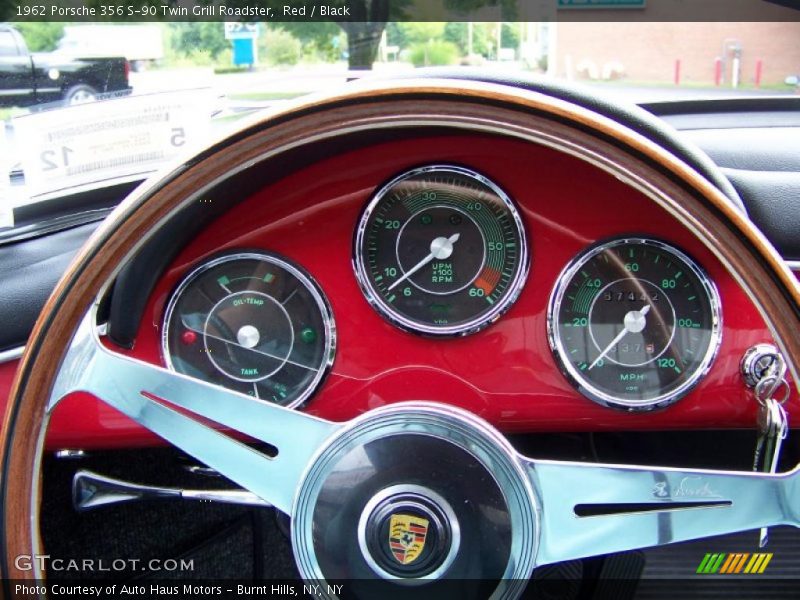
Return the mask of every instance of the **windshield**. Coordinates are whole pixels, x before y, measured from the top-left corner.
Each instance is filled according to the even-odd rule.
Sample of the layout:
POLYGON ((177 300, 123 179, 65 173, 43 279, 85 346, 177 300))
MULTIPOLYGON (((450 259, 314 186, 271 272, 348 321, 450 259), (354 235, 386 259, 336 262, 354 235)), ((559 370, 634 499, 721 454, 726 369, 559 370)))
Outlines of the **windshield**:
MULTIPOLYGON (((215 20, 192 22, 137 21, 127 17, 109 21, 61 21, 36 19, 17 6, 21 18, 0 26, 0 169, 9 176, 0 178, 0 234, 55 215, 62 218, 80 192, 100 186, 133 184, 224 132, 246 114, 279 106, 307 93, 335 90, 359 78, 413 73, 422 67, 445 66, 589 85, 618 102, 639 103, 738 96, 797 95, 800 70, 800 23, 795 20, 753 22, 641 22, 654 2, 594 0, 590 2, 559 1, 558 8, 564 14, 593 4, 591 18, 531 22, 503 20, 502 2, 477 2, 476 20, 428 21, 333 22, 295 15, 296 21, 234 22, 218 16, 215 20), (47 211, 26 210, 46 203, 47 211)), ((89 209, 77 202, 75 211, 89 209)))

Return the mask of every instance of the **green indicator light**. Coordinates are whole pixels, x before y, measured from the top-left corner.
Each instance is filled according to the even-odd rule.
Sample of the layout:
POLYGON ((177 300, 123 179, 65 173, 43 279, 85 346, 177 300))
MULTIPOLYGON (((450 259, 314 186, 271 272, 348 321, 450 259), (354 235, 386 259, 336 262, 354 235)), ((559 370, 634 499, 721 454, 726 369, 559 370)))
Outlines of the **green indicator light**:
POLYGON ((229 278, 226 276, 222 276, 217 279, 218 283, 222 286, 227 286, 230 282, 229 278))
POLYGON ((263 277, 263 281, 267 283, 271 283, 275 278, 275 277, 272 273, 268 273, 263 277))
POLYGON ((430 215, 426 214, 420 218, 420 222, 424 225, 428 225, 432 222, 432 218, 430 215))
POLYGON ((310 344, 316 341, 317 337, 315 330, 309 327, 305 327, 301 332, 301 338, 304 343, 310 344))

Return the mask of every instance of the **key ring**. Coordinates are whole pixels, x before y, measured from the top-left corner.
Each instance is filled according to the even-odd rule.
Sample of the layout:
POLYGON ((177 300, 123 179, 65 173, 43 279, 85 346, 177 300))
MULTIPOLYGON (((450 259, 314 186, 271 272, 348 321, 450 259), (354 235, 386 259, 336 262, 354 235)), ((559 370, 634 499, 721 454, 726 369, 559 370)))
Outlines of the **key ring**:
POLYGON ((791 393, 791 389, 785 378, 774 375, 768 375, 757 382, 754 389, 755 396, 760 405, 764 406, 766 401, 771 398, 782 405, 787 401, 791 393), (780 399, 775 396, 776 392, 782 388, 783 390, 783 395, 780 399))

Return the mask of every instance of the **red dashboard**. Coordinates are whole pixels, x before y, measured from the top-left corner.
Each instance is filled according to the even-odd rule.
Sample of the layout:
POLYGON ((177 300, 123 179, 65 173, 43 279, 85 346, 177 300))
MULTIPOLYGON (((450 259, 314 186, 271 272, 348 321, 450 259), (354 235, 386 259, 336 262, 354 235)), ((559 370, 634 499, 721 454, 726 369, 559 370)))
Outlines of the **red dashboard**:
MULTIPOLYGON (((526 142, 476 135, 399 140, 341 153, 279 180, 233 206, 185 246, 157 284, 148 302, 134 348, 124 353, 162 366, 161 335, 166 306, 178 283, 204 259, 223 250, 260 249, 284 256, 305 268, 320 286, 331 305, 337 333, 337 348, 332 370, 303 410, 331 420, 344 420, 386 404, 411 400, 439 401, 467 408, 507 432, 546 431, 637 430, 755 427, 756 402, 739 374, 739 363, 747 348, 772 339, 756 308, 715 256, 681 223, 640 192, 597 167, 554 149, 526 142), (500 185, 517 204, 529 243, 532 267, 517 302, 496 323, 477 333, 459 338, 435 339, 405 332, 382 319, 364 297, 353 272, 353 236, 363 209, 378 188, 399 173, 418 166, 437 163, 459 165, 476 170, 500 185), (705 270, 720 292, 722 319, 722 343, 708 374, 689 394, 668 408, 636 413, 601 406, 582 396, 562 374, 550 348, 547 333, 547 307, 556 282, 565 266, 594 241, 630 235, 655 238, 682 250, 705 270)), ((47 442, 50 449, 133 446, 154 443, 158 439, 106 405, 84 395, 74 394, 59 405, 52 417, 47 442)), ((7 397, 16 363, 0 364, 0 397, 7 397)), ((800 411, 799 401, 794 397, 787 408, 791 413, 800 411)))

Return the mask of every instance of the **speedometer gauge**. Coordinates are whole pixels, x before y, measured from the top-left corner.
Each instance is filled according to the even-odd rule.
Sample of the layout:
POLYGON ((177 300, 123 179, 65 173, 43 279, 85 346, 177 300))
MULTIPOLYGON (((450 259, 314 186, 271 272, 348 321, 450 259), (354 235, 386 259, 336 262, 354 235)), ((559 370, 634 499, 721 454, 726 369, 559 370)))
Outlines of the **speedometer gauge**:
POLYGON ((271 254, 243 252, 218 257, 200 266, 187 276, 178 287, 167 307, 162 339, 164 357, 168 367, 181 373, 271 402, 290 407, 299 405, 314 392, 332 364, 335 345, 335 330, 329 306, 321 291, 307 273, 285 259, 271 254))
POLYGON ((632 410, 653 408, 666 405, 685 395, 708 370, 719 346, 721 320, 719 299, 715 286, 692 260, 674 247, 650 239, 619 239, 593 247, 576 259, 561 276, 551 299, 548 320, 549 338, 554 353, 565 373, 585 396, 602 404, 632 410))
POLYGON ((456 166, 429 166, 404 173, 384 186, 366 207, 357 231, 355 243, 355 264, 358 280, 368 300, 390 322, 407 330, 428 335, 463 335, 475 332, 496 320, 518 297, 528 270, 527 244, 519 214, 509 197, 493 182, 473 171, 456 166))

